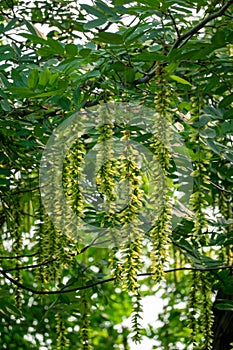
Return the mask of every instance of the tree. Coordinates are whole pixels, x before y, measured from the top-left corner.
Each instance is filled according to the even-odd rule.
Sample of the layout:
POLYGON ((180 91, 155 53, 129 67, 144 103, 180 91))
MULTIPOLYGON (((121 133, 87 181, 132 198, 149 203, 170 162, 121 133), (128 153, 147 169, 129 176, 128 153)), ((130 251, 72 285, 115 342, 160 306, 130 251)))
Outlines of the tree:
POLYGON ((143 0, 131 2, 116 0, 77 3, 64 0, 36 1, 6 0, 1 2, 1 63, 0 67, 1 151, 0 183, 1 189, 1 278, 0 309, 2 321, 0 344, 2 349, 129 349, 129 336, 137 343, 144 336, 156 340, 155 349, 232 349, 232 335, 233 283, 232 268, 233 220, 232 201, 233 163, 232 140, 233 123, 232 102, 232 33, 233 1, 172 1, 143 0), (141 298, 162 289, 166 305, 160 317, 163 327, 140 329, 141 298), (121 327, 122 320, 132 314, 132 330, 121 327))

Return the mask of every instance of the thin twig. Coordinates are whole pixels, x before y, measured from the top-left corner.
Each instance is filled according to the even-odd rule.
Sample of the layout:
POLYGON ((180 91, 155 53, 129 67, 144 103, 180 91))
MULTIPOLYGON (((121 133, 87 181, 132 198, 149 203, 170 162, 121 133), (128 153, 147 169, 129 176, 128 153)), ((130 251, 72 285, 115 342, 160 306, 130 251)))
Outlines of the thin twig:
POLYGON ((31 265, 25 266, 21 266, 8 269, 4 270, 2 270, 6 273, 8 273, 14 271, 24 270, 28 269, 37 268, 42 266, 46 266, 51 263, 57 260, 57 258, 54 258, 54 259, 47 261, 46 261, 43 263, 31 265))
POLYGON ((168 10, 168 14, 171 19, 175 29, 176 33, 177 33, 177 37, 180 38, 180 33, 175 21, 175 20, 170 10, 168 10))
POLYGON ((37 252, 32 254, 26 255, 10 256, 0 256, 0 260, 7 259, 5 260, 9 259, 7 260, 17 259, 31 257, 33 257, 39 254, 39 252, 37 252))
POLYGON ((222 187, 209 180, 208 182, 214 186, 215 187, 224 192, 232 194, 233 192, 225 189, 222 187))

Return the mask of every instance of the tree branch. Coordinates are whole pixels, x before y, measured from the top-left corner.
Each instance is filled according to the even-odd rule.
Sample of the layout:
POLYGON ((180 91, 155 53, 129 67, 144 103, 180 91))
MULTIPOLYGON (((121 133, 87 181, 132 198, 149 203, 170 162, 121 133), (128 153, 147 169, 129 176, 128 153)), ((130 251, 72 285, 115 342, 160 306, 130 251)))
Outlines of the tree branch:
MULTIPOLYGON (((65 289, 66 287, 61 288, 63 289, 52 291, 47 291, 37 290, 26 286, 10 277, 5 271, 1 270, 0 269, 0 273, 8 280, 18 287, 22 289, 30 292, 34 294, 45 295, 63 294, 66 293, 74 292, 87 289, 110 282, 114 281, 115 279, 114 277, 103 280, 88 284, 84 286, 81 286, 70 289, 65 289)), ((163 271, 166 273, 168 273, 176 271, 204 271, 202 272, 208 271, 232 269, 232 265, 228 266, 211 267, 207 268, 198 268, 186 267, 170 269, 163 271)), ((150 273, 141 273, 136 276, 140 277, 144 277, 153 276, 153 273, 148 272, 150 273)))
MULTIPOLYGON (((209 22, 214 19, 221 16, 225 14, 223 13, 233 4, 233 0, 229 0, 226 4, 222 6, 219 10, 210 15, 188 31, 182 35, 181 36, 179 32, 178 34, 178 29, 174 21, 173 23, 178 37, 176 41, 170 50, 168 55, 176 48, 178 48, 180 44, 184 41, 185 41, 185 43, 195 34, 201 29, 209 22)), ((157 65, 151 72, 140 78, 134 81, 134 85, 144 84, 148 82, 152 79, 155 74, 156 70, 158 67, 157 65)), ((175 19, 170 16, 173 21, 175 19)))
POLYGON ((45 266, 57 260, 57 258, 54 258, 54 259, 46 261, 42 263, 32 265, 22 266, 12 268, 4 270, 5 273, 8 273, 12 271, 16 271, 30 269, 36 268, 40 267, 45 266))
POLYGON ((39 252, 34 252, 36 253, 26 255, 12 256, 0 256, 0 260, 7 259, 18 259, 22 258, 33 257, 39 254, 39 252))
POLYGON ((216 18, 221 16, 225 14, 223 13, 233 4, 233 0, 230 0, 217 11, 211 14, 206 18, 202 20, 202 21, 185 33, 177 38, 176 42, 175 42, 170 51, 170 53, 174 50, 172 49, 178 48, 182 41, 188 39, 188 40, 201 29, 209 22, 216 18))
POLYGON ((139 78, 138 79, 134 81, 134 84, 135 86, 140 84, 144 84, 150 81, 152 77, 154 77, 156 70, 158 67, 157 65, 155 69, 153 69, 153 71, 147 74, 143 77, 139 78))
POLYGON ((177 34, 177 37, 180 38, 180 33, 178 27, 177 27, 175 19, 172 14, 170 10, 168 10, 168 15, 171 19, 174 27, 177 34))

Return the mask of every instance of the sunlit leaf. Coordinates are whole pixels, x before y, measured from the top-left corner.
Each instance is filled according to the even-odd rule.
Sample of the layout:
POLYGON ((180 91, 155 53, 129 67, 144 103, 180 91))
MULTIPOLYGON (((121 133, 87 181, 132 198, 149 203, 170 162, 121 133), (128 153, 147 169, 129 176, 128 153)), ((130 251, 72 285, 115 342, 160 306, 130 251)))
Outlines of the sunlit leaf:
POLYGON ((170 75, 170 78, 181 84, 188 85, 192 86, 192 84, 186 80, 178 76, 174 75, 170 75))

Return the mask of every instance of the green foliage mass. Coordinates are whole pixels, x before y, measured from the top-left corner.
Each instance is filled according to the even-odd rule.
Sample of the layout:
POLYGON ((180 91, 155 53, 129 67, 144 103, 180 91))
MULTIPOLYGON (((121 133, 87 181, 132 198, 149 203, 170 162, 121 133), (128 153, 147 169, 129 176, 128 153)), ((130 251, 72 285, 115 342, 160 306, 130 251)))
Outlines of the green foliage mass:
MULTIPOLYGON (((149 338, 154 349, 189 349, 218 350, 217 343, 221 340, 227 350, 232 342, 233 282, 232 272, 233 252, 233 212, 232 208, 233 162, 233 111, 232 78, 233 56, 233 1, 215 1, 99 0, 81 3, 64 0, 35 1, 3 0, 0 6, 0 129, 1 145, 0 187, 1 191, 0 212, 1 237, 0 248, 0 287, 0 349, 130 349, 132 340, 139 343, 142 337, 149 338), (85 245, 78 235, 65 234, 54 225, 41 201, 39 169, 43 152, 50 137, 55 129, 75 113, 82 113, 90 108, 93 113, 106 103, 112 106, 119 104, 143 106, 153 111, 154 122, 150 130, 143 130, 140 123, 132 125, 122 122, 117 125, 103 116, 97 128, 90 128, 86 134, 79 135, 65 156, 62 180, 66 201, 77 217, 92 224, 96 229, 107 228, 114 236, 116 246, 107 246, 95 236, 85 245), (80 186, 81 164, 87 153, 96 147, 100 150, 96 162, 102 164, 97 175, 96 186, 100 198, 106 202, 102 211, 96 211, 91 193, 83 196, 80 186), (193 188, 190 200, 186 181, 179 185, 175 162, 169 145, 172 141, 170 125, 181 135, 193 167, 193 188), (159 292, 165 306, 159 318, 161 326, 141 328, 141 298, 159 292), (133 156, 126 158, 131 146, 131 142, 138 143, 154 155, 150 161, 154 179, 152 183, 147 172, 139 169, 133 156), (172 198, 174 192, 180 185, 189 205, 174 213, 172 198), (150 230, 143 229, 140 213, 148 197, 152 226, 150 230), (118 183, 121 188, 128 186, 129 199, 127 207, 119 209, 114 202, 119 194, 118 183), (125 157, 116 159, 110 142, 111 138, 124 144, 125 157), (123 321, 132 314, 132 328, 124 326, 123 321), (173 228, 171 221, 172 216, 181 218, 173 228), (220 332, 218 326, 222 316, 224 325, 220 332), (129 242, 122 239, 129 234, 129 242)), ((59 193, 53 192, 50 197, 59 201, 59 193)), ((53 164, 48 163, 48 171, 53 172, 53 164)), ((177 151, 185 152, 178 144, 177 151)), ((69 230, 80 230, 70 225, 69 230)))

